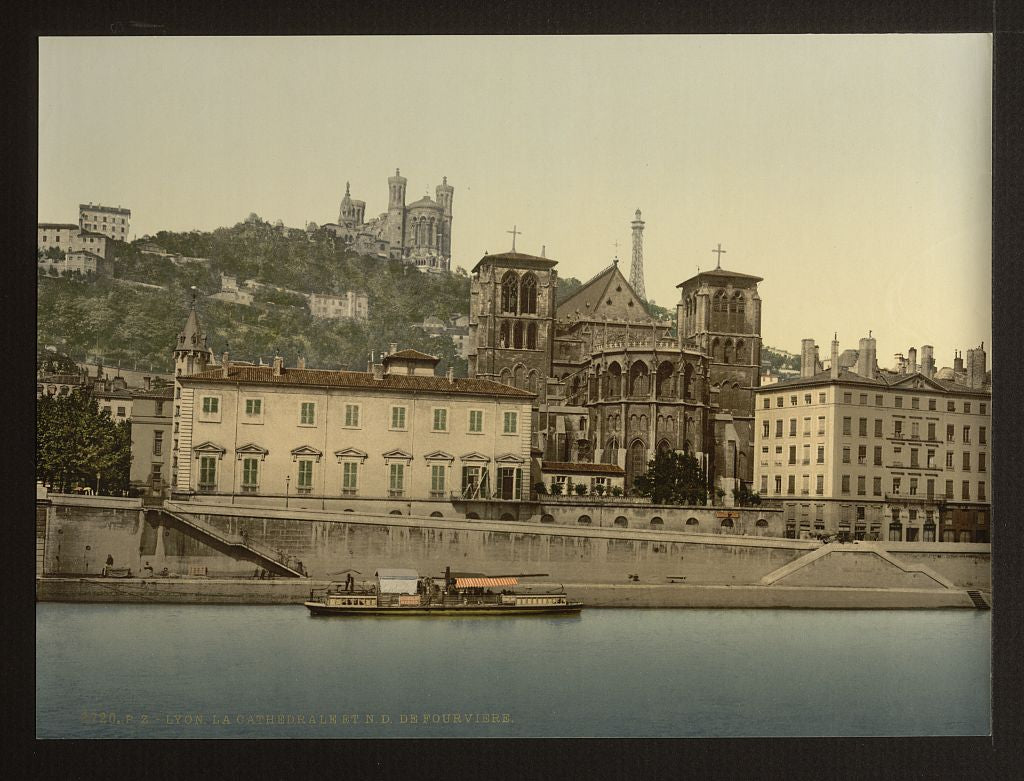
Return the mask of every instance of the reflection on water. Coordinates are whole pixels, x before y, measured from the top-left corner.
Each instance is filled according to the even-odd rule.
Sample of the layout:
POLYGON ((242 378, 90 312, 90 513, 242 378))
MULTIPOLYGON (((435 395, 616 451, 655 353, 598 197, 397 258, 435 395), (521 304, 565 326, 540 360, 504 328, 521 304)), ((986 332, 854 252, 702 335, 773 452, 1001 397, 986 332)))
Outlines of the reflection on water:
POLYGON ((989 733, 990 613, 981 611, 585 610, 581 617, 429 618, 311 618, 303 608, 288 606, 111 605, 38 604, 37 609, 37 736, 42 737, 194 738, 381 737, 976 735, 989 733))

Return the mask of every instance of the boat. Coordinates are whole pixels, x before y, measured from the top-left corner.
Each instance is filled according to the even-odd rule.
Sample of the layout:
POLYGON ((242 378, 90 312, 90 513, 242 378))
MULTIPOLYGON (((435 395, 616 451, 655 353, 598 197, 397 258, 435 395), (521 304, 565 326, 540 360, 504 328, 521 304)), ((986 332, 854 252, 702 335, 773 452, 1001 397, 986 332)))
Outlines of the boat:
POLYGON ((357 585, 350 574, 344 582, 332 582, 326 588, 311 590, 309 599, 303 603, 312 615, 373 616, 486 616, 578 614, 583 607, 582 601, 569 599, 563 588, 519 591, 512 590, 522 577, 544 577, 544 575, 509 575, 489 576, 478 573, 453 574, 448 566, 443 576, 419 576, 417 571, 409 569, 380 569, 375 572, 375 582, 357 585))

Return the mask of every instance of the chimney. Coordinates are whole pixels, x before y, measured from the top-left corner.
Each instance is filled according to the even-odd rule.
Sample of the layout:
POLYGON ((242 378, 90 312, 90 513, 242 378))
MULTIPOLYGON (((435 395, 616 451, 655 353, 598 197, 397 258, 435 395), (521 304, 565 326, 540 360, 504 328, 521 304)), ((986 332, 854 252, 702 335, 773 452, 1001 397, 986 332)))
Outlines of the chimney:
POLYGON ((393 342, 389 344, 389 354, 393 354, 397 352, 398 352, 398 344, 393 342))
POLYGON ((917 360, 917 349, 911 346, 908 350, 908 359, 907 374, 913 374, 918 371, 917 360))
POLYGON ((855 372, 862 377, 867 377, 866 369, 868 346, 868 339, 863 337, 859 339, 858 346, 857 359, 855 372))
POLYGON ((447 379, 449 383, 453 383, 454 379, 454 371, 452 366, 449 366, 447 370, 447 379))
POLYGON ((383 364, 377 363, 373 363, 371 367, 373 377, 375 381, 381 381, 384 376, 384 369, 383 364))
POLYGON ((223 378, 228 378, 230 365, 229 354, 227 350, 222 353, 221 360, 222 374, 223 378))
POLYGON ((283 357, 275 355, 272 366, 273 366, 273 376, 278 377, 282 376, 283 370, 283 357))
POLYGON ((297 360, 297 369, 305 369, 306 365, 305 356, 299 356, 297 360))
POLYGON ((801 339, 800 377, 804 378, 813 376, 816 372, 816 347, 813 339, 801 339))
POLYGON ((983 386, 985 382, 986 370, 986 354, 982 343, 980 347, 968 350, 967 355, 967 384, 973 388, 979 388, 983 386))
POLYGON ((906 360, 902 353, 898 353, 894 355, 896 373, 901 375, 905 373, 906 369, 906 360))
POLYGON ((922 345, 921 352, 921 372, 927 377, 933 377, 935 372, 934 354, 932 345, 922 345))
POLYGON ((838 379, 839 375, 839 342, 837 338, 837 333, 831 343, 831 364, 830 371, 832 379, 838 379))
POLYGON ((959 351, 955 351, 953 365, 953 369, 956 374, 962 374, 964 371, 964 364, 963 360, 962 355, 959 351))
POLYGON ((866 373, 864 376, 871 379, 876 377, 877 362, 876 351, 876 342, 875 338, 871 337, 869 332, 869 336, 866 341, 867 343, 867 356, 865 362, 866 373))
POLYGON ((145 390, 151 390, 151 377, 147 375, 142 377, 143 381, 145 390))

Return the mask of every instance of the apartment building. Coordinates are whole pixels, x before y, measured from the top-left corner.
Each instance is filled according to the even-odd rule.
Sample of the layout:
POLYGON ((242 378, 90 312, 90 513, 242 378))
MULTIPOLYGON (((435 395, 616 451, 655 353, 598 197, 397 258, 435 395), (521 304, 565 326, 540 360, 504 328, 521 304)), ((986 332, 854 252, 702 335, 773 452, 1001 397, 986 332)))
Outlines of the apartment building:
POLYGON ((107 238, 127 242, 129 239, 131 210, 119 207, 111 207, 91 203, 79 205, 79 226, 83 232, 87 231, 100 234, 107 238))

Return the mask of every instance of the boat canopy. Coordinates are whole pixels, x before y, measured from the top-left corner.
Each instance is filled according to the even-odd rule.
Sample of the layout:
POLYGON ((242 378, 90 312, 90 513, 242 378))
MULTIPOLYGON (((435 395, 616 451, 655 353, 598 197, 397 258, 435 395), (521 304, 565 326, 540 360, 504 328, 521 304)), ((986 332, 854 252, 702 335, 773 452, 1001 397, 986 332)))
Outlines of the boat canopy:
POLYGON ((456 577, 456 588, 475 587, 486 588, 500 586, 514 586, 518 584, 518 579, 514 577, 456 577))
POLYGON ((418 574, 415 570, 407 569, 380 569, 375 573, 379 581, 381 593, 416 594, 417 590, 418 574))

